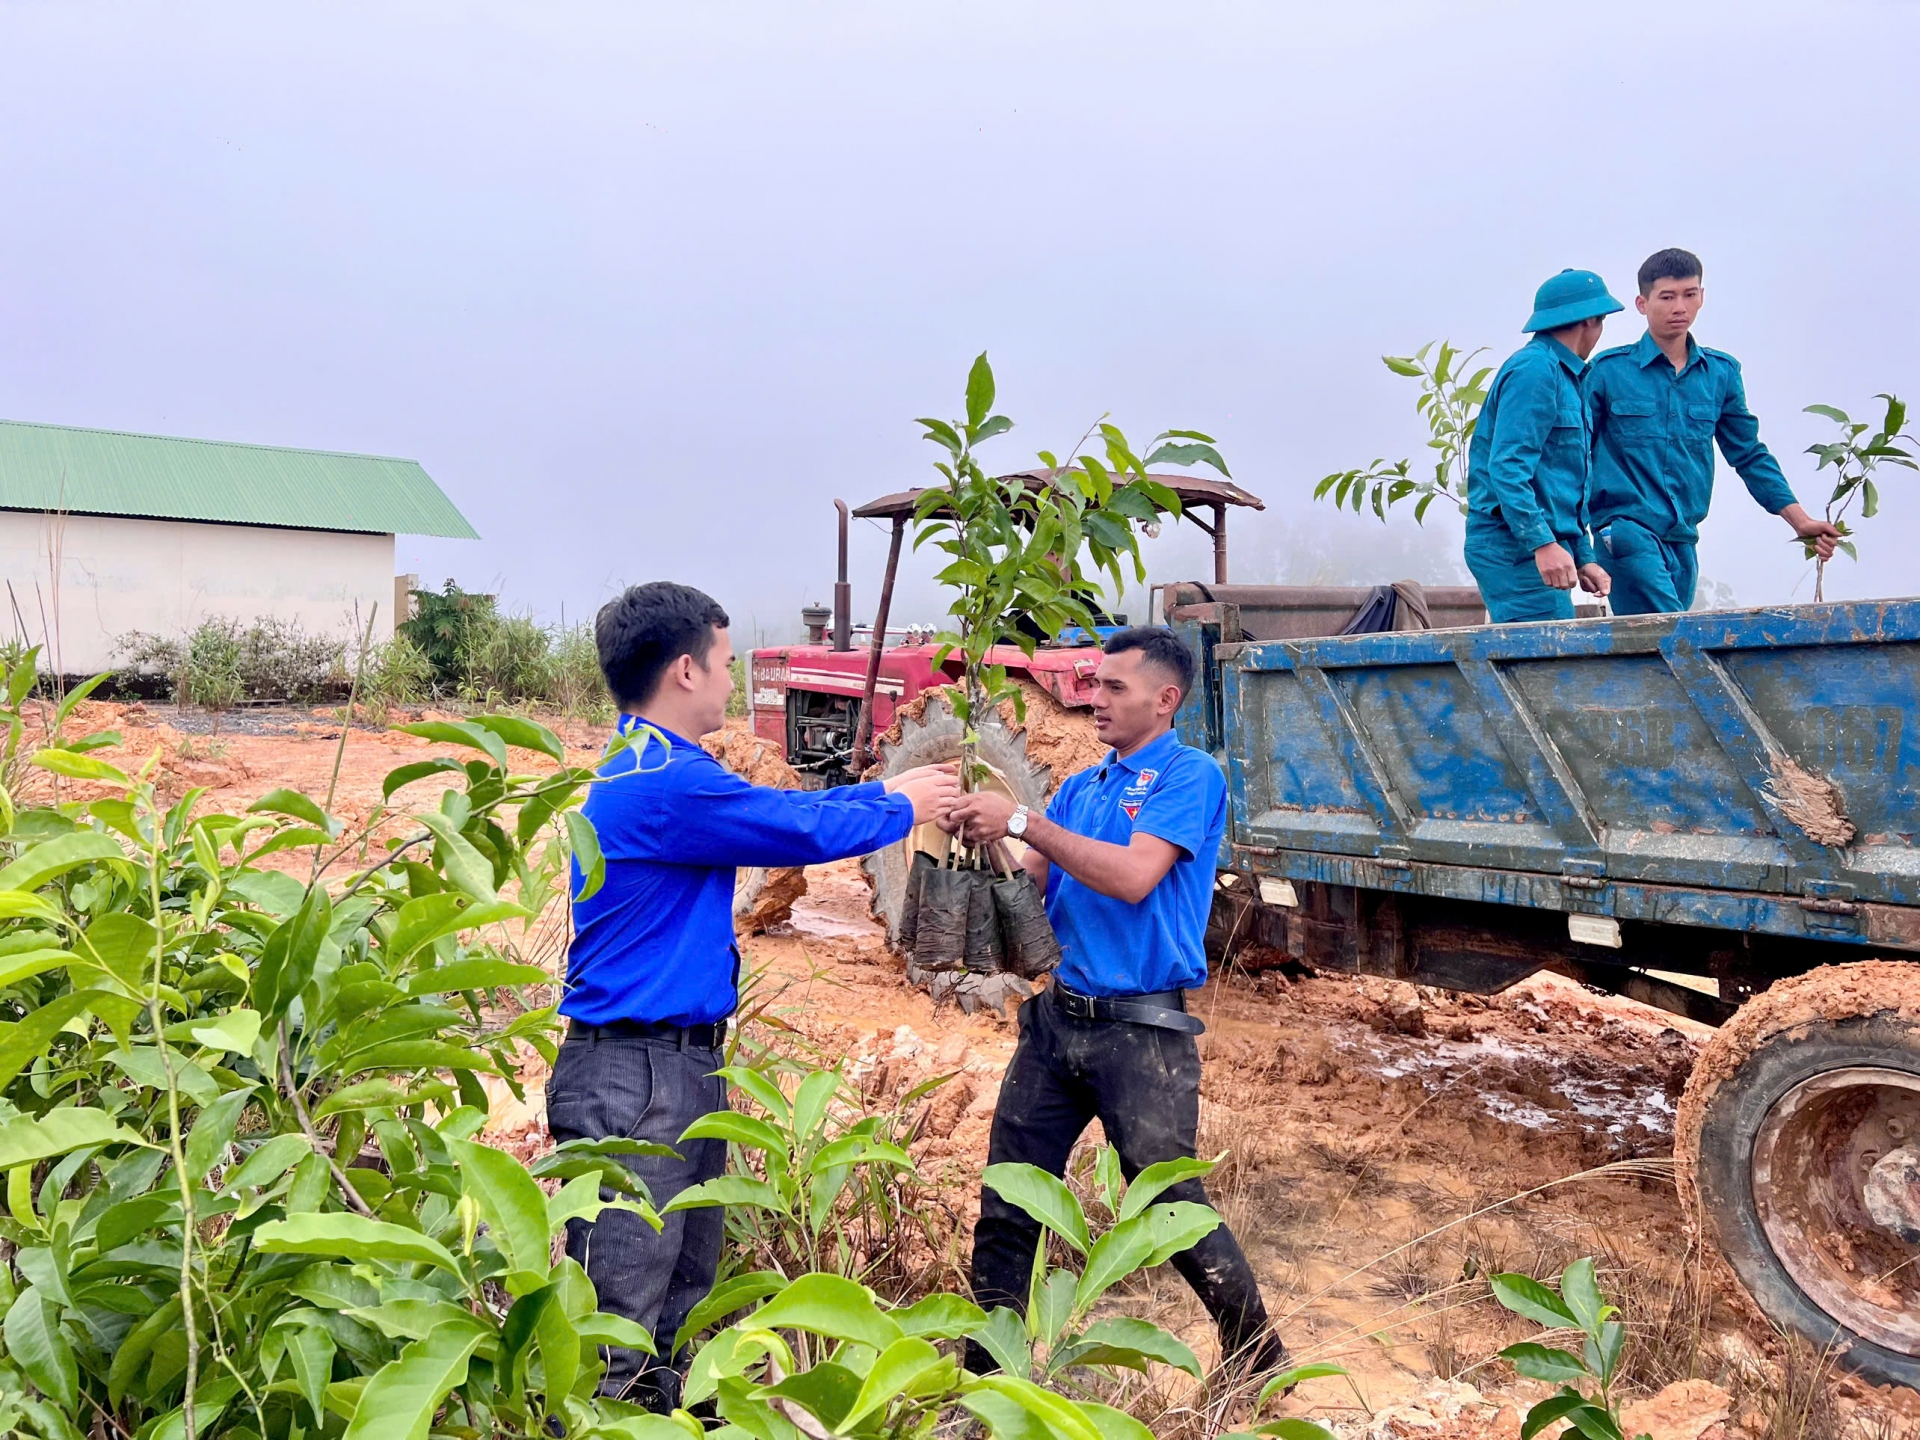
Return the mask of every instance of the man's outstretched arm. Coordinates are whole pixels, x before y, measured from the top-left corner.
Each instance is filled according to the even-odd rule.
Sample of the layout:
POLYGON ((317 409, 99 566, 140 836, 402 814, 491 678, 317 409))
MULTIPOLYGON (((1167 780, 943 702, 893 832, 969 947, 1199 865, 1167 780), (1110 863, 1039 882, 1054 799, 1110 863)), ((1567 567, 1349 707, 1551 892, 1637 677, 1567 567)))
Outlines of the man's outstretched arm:
MULTIPOLYGON (((1068 875, 1101 894, 1135 904, 1145 899, 1169 872, 1182 854, 1179 847, 1157 836, 1137 831, 1126 846, 1097 840, 1071 832, 1037 812, 1031 812, 1023 839, 1044 861, 1059 865, 1068 875)), ((992 792, 976 792, 958 801, 946 823, 970 843, 983 844, 1001 840, 1016 804, 1009 798, 992 792)), ((1035 881, 1045 884, 1045 871, 1042 867, 1035 881)), ((1028 863, 1030 875, 1037 868, 1028 863)))

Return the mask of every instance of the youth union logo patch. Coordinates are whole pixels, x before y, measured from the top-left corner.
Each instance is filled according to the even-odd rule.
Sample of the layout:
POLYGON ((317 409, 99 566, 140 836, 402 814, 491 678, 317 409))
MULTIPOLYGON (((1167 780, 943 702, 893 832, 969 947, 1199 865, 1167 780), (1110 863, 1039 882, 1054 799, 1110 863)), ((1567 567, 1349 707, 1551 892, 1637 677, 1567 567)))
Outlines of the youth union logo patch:
POLYGON ((1157 769, 1142 769, 1135 780, 1123 791, 1120 801, 1121 807, 1131 820, 1135 819, 1157 776, 1157 769))

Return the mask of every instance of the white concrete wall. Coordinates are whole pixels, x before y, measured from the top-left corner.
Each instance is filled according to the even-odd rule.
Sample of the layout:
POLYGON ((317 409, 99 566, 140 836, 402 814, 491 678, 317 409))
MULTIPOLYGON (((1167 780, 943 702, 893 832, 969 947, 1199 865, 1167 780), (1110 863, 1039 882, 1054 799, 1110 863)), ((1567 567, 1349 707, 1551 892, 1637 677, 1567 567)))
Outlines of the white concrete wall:
POLYGON ((0 633, 12 637, 23 623, 29 643, 47 642, 40 664, 70 674, 88 674, 112 667, 115 640, 131 630, 173 637, 214 616, 246 621, 265 615, 296 622, 310 634, 351 634, 377 604, 374 639, 392 636, 394 593, 394 538, 390 536, 144 519, 0 511, 0 576, 11 584, 12 597, 0 596, 0 633))

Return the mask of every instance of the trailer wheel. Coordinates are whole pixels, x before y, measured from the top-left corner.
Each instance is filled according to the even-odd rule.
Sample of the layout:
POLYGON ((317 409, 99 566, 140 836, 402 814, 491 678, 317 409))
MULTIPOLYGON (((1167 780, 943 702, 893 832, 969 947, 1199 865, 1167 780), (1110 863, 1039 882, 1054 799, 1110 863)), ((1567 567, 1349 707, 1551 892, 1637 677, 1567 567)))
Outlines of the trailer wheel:
MULTIPOLYGON (((919 696, 897 715, 893 729, 878 738, 879 763, 867 772, 868 779, 883 779, 919 766, 958 759, 963 728, 939 690, 919 696)), ((934 825, 919 827, 903 840, 866 857, 862 863, 871 887, 870 912, 886 926, 888 946, 898 950, 907 871, 914 851, 924 848, 937 856, 945 855, 950 839, 934 825)), ((1026 737, 990 717, 978 727, 980 758, 994 771, 996 787, 1031 808, 1042 808, 1054 784, 1050 768, 1028 760, 1026 737)))
POLYGON ((1920 965, 1867 962, 1819 969, 1779 983, 1744 1006, 1704 1050, 1678 1107, 1675 1160, 1681 1196, 1694 1231, 1723 1257, 1746 1293, 1767 1318, 1839 1353, 1841 1362, 1874 1382, 1920 1387, 1920 965))

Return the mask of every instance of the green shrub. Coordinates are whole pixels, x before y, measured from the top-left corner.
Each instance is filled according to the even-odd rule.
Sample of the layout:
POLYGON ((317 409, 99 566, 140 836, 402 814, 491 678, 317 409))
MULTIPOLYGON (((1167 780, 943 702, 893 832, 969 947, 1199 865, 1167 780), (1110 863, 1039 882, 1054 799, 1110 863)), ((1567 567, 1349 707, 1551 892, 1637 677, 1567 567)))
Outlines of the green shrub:
POLYGON ((247 700, 312 703, 346 694, 350 681, 344 639, 307 634, 298 623, 262 615, 246 626, 228 617, 212 617, 185 634, 170 638, 136 631, 120 636, 115 645, 116 657, 135 672, 165 677, 174 702, 220 712, 247 700))
POLYGON ((484 632, 499 618, 495 596, 464 591, 450 578, 441 592, 418 590, 410 591, 417 613, 395 625, 396 633, 411 641, 427 659, 433 670, 436 686, 450 695, 466 684, 468 658, 476 648, 478 632, 484 632))

